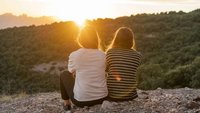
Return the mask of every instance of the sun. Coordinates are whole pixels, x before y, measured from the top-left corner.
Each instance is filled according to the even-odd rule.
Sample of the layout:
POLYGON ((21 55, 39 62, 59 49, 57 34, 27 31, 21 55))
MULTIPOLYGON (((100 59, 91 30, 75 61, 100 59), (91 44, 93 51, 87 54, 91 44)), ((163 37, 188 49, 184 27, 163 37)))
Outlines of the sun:
POLYGON ((97 18, 104 17, 103 15, 107 14, 107 13, 109 14, 108 8, 110 7, 106 6, 110 3, 106 2, 106 0, 62 0, 62 3, 61 0, 59 1, 61 2, 56 2, 52 1, 49 5, 48 12, 55 16, 59 18, 63 21, 73 21, 77 23, 79 25, 83 25, 86 19, 87 20, 95 19, 97 18))
POLYGON ((86 19, 74 19, 73 21, 78 25, 76 26, 83 27, 84 27, 86 22, 86 19))
POLYGON ((86 23, 87 18, 86 18, 83 16, 76 18, 72 18, 68 20, 67 20, 65 16, 61 15, 59 17, 60 20, 68 21, 72 21, 75 22, 77 26, 82 27, 84 27, 86 23))

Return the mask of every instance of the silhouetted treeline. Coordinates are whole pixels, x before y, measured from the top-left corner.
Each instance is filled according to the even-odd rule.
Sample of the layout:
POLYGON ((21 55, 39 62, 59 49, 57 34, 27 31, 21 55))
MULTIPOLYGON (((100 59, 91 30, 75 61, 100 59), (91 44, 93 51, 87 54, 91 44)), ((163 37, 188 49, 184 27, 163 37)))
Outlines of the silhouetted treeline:
MULTIPOLYGON (((90 21, 87 23, 95 27, 99 33, 101 40, 102 48, 106 49, 113 37, 115 30, 122 26, 130 27, 135 33, 136 44, 137 50, 141 52, 143 56, 142 63, 138 70, 138 87, 142 89, 156 89, 157 87, 166 88, 174 88, 185 87, 200 88, 200 15, 200 11, 198 8, 197 10, 187 13, 181 11, 179 12, 165 12, 157 14, 142 14, 134 15, 112 19, 98 19, 90 21)), ((65 22, 61 23, 56 23, 49 25, 40 26, 18 27, 0 30, 0 94, 10 94, 22 92, 31 93, 45 91, 52 91, 58 89, 59 83, 58 77, 46 74, 37 73, 29 70, 35 65, 46 62, 60 60, 66 60, 70 52, 74 51, 78 47, 75 41, 79 28, 72 22, 65 22)))

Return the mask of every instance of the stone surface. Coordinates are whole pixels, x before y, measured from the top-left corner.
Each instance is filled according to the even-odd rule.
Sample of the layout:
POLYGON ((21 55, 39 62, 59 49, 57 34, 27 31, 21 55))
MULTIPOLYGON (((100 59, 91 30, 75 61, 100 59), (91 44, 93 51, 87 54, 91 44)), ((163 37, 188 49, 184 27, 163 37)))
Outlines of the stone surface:
POLYGON ((190 101, 192 102, 188 102, 186 105, 186 108, 191 109, 196 109, 200 108, 200 104, 194 101, 190 101))
MULTIPOLYGON (((199 99, 200 95, 200 89, 183 88, 181 89, 159 89, 148 91, 138 90, 138 93, 139 97, 131 101, 119 102, 110 102, 106 101, 101 105, 96 105, 91 107, 77 108, 72 109, 71 113, 200 113, 200 103, 199 99), (140 98, 139 99, 140 95, 145 95, 149 98, 140 98)), ((14 96, 10 97, 10 98, 1 96, 0 101, 0 113, 67 113, 62 108, 62 101, 58 92, 51 92, 47 93, 42 93, 30 95, 25 95, 18 97, 19 96, 14 96)))
POLYGON ((38 65, 32 66, 34 67, 30 70, 37 72, 48 73, 54 75, 60 75, 62 72, 67 70, 67 62, 65 61, 54 61, 47 63, 43 63, 38 65))

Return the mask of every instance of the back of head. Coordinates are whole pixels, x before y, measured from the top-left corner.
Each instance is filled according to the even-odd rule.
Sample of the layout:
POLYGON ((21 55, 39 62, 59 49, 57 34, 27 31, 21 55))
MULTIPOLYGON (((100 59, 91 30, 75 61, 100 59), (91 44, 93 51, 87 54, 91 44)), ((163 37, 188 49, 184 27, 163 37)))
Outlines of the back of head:
POLYGON ((111 48, 119 48, 130 49, 132 49, 130 48, 135 49, 134 46, 135 44, 134 35, 131 29, 126 27, 122 27, 118 29, 115 33, 114 39, 113 39, 111 44, 110 47, 111 48))
POLYGON ((95 29, 96 28, 94 28, 90 26, 87 26, 83 28, 80 32, 78 36, 78 39, 77 40, 80 47, 91 49, 98 49, 99 43, 99 38, 98 34, 95 29))

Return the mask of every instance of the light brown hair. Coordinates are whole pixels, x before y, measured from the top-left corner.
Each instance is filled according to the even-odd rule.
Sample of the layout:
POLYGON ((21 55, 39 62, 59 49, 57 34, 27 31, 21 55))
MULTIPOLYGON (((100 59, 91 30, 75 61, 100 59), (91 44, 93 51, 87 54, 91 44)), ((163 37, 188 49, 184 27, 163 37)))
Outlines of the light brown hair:
POLYGON ((96 30, 94 30, 96 29, 90 26, 85 26, 87 27, 82 28, 78 36, 77 41, 80 47, 91 49, 98 49, 99 47, 100 39, 99 41, 99 36, 96 30))
POLYGON ((126 27, 120 27, 115 33, 114 37, 108 49, 115 48, 119 48, 132 49, 136 50, 135 43, 134 35, 132 30, 130 28, 126 27))

